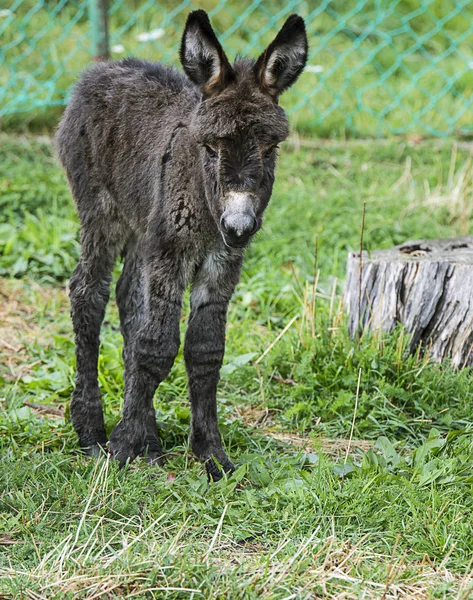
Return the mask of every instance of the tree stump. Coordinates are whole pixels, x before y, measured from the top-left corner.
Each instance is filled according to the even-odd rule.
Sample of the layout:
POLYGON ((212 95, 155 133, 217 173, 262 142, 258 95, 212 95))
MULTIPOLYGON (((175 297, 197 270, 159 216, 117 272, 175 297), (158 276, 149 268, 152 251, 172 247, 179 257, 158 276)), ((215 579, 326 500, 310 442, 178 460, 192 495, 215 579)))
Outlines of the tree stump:
POLYGON ((423 352, 427 352, 432 360, 440 362, 449 357, 455 367, 462 368, 473 364, 473 236, 455 238, 411 241, 387 250, 380 250, 370 253, 362 252, 362 276, 360 282, 360 253, 350 253, 348 257, 345 296, 345 304, 349 317, 349 332, 352 337, 366 329, 374 331, 389 331, 400 323, 410 335, 410 351, 416 350, 420 345, 423 352))

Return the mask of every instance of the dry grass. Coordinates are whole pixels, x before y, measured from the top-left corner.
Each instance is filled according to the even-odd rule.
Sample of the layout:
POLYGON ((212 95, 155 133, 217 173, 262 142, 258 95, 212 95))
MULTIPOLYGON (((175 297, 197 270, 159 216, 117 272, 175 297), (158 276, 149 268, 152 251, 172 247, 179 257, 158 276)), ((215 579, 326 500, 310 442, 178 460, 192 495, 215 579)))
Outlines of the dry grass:
POLYGON ((473 166, 472 162, 473 150, 469 147, 470 152, 466 160, 462 160, 458 167, 458 154, 459 148, 457 144, 453 144, 448 172, 445 174, 442 169, 438 168, 436 185, 429 184, 428 180, 424 179, 422 192, 418 188, 418 183, 412 172, 412 161, 410 157, 406 160, 404 173, 395 185, 394 189, 407 189, 410 202, 408 208, 418 210, 420 206, 431 212, 446 211, 447 219, 453 224, 458 224, 460 235, 469 235, 469 224, 473 211, 473 166))
MULTIPOLYGON (((434 591, 448 585, 449 598, 464 599, 470 597, 471 572, 463 576, 452 573, 442 564, 434 568, 427 557, 422 561, 405 563, 406 556, 375 554, 364 549, 362 540, 355 544, 332 537, 321 539, 317 529, 303 541, 293 555, 280 557, 292 534, 292 526, 275 549, 266 547, 264 539, 244 545, 235 543, 226 538, 224 527, 198 542, 198 553, 220 585, 213 597, 246 597, 242 595, 221 596, 230 586, 235 595, 237 590, 228 584, 234 575, 245 582, 245 588, 254 590, 258 598, 271 598, 289 586, 298 591, 287 598, 374 599, 394 600, 405 599, 427 600, 432 597, 434 591), (373 578, 366 577, 368 564, 372 567, 373 578)), ((140 524, 140 530, 132 539, 125 528, 119 548, 111 541, 102 545, 96 538, 83 545, 76 544, 71 533, 60 546, 43 557, 38 547, 38 565, 27 573, 13 566, 0 573, 0 581, 5 578, 22 578, 25 594, 19 597, 40 600, 66 596, 72 600, 84 600, 140 597, 161 598, 167 593, 174 593, 173 597, 208 597, 204 591, 185 582, 179 568, 179 557, 189 549, 186 539, 192 535, 192 524, 184 524, 167 543, 168 549, 163 557, 158 520, 146 529, 140 524), (141 547, 140 555, 135 555, 130 549, 138 540, 141 547), (152 567, 154 571, 153 582, 149 577, 152 567)), ((187 565, 188 572, 204 566, 196 555, 187 565)))

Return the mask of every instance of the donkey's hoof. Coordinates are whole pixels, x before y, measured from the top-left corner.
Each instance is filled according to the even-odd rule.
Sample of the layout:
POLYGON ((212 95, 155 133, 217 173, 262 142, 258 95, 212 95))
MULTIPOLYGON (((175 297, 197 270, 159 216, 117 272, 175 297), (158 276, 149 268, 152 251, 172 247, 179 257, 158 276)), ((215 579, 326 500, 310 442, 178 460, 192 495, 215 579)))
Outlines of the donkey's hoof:
POLYGON ((81 449, 84 454, 89 457, 94 458, 102 458, 107 456, 106 442, 102 444, 98 443, 88 446, 83 446, 81 449))
POLYGON ((154 436, 151 438, 147 438, 145 445, 145 449, 143 453, 142 453, 147 463, 152 464, 162 465, 164 461, 164 457, 161 445, 158 439, 154 436))
POLYGON ((218 481, 222 478, 224 474, 230 474, 234 472, 236 468, 226 456, 224 460, 219 460, 219 464, 222 466, 221 470, 213 458, 210 458, 205 461, 205 464, 208 480, 214 482, 218 481))
POLYGON ((120 469, 124 467, 127 461, 132 462, 144 449, 144 436, 132 436, 123 423, 121 421, 114 429, 110 437, 109 446, 109 452, 112 459, 117 461, 120 469))
POLYGON ((149 452, 149 451, 144 453, 145 459, 148 464, 150 464, 162 466, 164 463, 164 456, 162 452, 149 452))
POLYGON ((78 433, 79 435, 79 444, 82 453, 91 458, 98 458, 106 456, 107 452, 106 448, 107 444, 107 438, 104 429, 86 428, 84 427, 79 429, 78 433))
POLYGON ((132 446, 127 446, 123 444, 114 444, 110 443, 109 448, 109 452, 111 459, 117 462, 120 470, 125 466, 127 462, 131 462, 140 454, 140 450, 136 451, 132 446))

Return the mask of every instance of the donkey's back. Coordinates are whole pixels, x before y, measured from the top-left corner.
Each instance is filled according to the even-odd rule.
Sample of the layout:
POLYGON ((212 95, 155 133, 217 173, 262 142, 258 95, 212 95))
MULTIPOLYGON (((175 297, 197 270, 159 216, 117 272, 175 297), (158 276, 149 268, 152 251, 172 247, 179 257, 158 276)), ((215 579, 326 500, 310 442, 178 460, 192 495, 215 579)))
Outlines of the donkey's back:
POLYGON ((190 115, 199 101, 199 92, 185 76, 175 69, 161 64, 127 58, 117 62, 101 63, 84 73, 76 86, 57 133, 56 140, 58 155, 66 171, 80 213, 88 209, 89 199, 102 189, 130 215, 141 210, 143 217, 151 207, 152 199, 156 197, 156 183, 159 179, 162 157, 178 124, 188 122, 190 115))

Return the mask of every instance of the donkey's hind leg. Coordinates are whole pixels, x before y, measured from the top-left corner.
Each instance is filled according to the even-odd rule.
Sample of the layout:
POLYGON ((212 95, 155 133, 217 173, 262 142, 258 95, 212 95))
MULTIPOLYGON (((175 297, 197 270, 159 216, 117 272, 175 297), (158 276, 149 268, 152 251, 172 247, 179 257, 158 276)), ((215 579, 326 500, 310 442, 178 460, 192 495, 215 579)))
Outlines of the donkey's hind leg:
POLYGON ((109 290, 113 266, 120 247, 116 244, 120 239, 118 223, 103 215, 98 204, 88 220, 81 217, 81 257, 70 281, 70 295, 71 313, 76 345, 76 385, 72 397, 70 410, 72 423, 79 437, 80 445, 86 453, 92 456, 98 456, 107 442, 98 379, 98 360, 100 340, 100 330, 109 296, 109 290))
MULTIPOLYGON (((125 378, 127 378, 132 360, 133 344, 144 319, 145 313, 143 286, 143 268, 142 259, 134 244, 130 242, 126 248, 124 266, 116 287, 116 297, 120 316, 121 330, 124 341, 123 356, 125 364, 125 378)), ((151 403, 148 413, 143 416, 145 421, 146 437, 144 441, 144 452, 147 462, 154 463, 159 463, 163 454, 159 438, 154 407, 151 403)))

